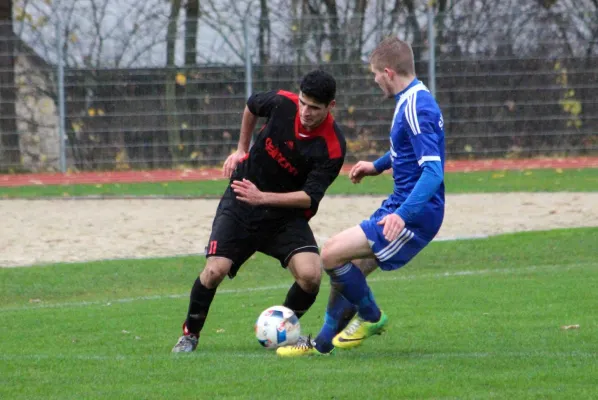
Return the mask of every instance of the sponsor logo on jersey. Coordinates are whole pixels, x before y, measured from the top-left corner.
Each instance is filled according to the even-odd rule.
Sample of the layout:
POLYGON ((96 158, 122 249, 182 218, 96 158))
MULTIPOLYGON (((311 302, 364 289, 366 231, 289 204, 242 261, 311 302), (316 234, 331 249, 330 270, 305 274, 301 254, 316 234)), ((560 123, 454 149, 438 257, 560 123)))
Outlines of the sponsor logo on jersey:
POLYGON ((284 169, 289 173, 294 176, 298 176, 298 171, 287 159, 281 152, 279 148, 274 144, 270 138, 266 138, 265 143, 265 148, 267 153, 284 169))

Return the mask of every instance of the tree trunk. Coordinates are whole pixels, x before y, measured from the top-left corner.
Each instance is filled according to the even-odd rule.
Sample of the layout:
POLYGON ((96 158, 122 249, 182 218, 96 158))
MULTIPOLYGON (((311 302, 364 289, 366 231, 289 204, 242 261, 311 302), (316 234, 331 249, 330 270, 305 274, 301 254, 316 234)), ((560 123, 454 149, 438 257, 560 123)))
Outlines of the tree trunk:
POLYGON ((176 100, 176 75, 177 73, 175 61, 175 47, 177 36, 177 22, 181 5, 181 0, 171 0, 171 7, 170 18, 167 30, 167 66, 165 92, 165 97, 167 116, 168 143, 171 156, 172 166, 178 165, 181 146, 176 100))
MULTIPOLYGON (((380 41, 388 35, 387 31, 388 32, 394 32, 398 23, 399 12, 401 4, 400 5, 400 0, 395 0, 393 7, 390 13, 391 18, 387 27, 386 28, 386 32, 381 32, 383 33, 379 40, 380 41)), ((381 17, 384 18, 384 12, 381 17)))
POLYGON ((259 59, 260 65, 264 66, 269 63, 270 29, 269 11, 268 7, 267 0, 260 0, 260 9, 259 32, 258 40, 259 50, 259 59))
POLYGON ((21 158, 19 146, 19 136, 17 131, 16 98, 16 93, 14 69, 15 65, 14 49, 17 38, 13 31, 12 8, 12 1, 0 1, 0 140, 0 165, 8 167, 9 169, 19 167, 21 163, 21 158))
POLYGON ((187 0, 186 6, 185 39, 185 66, 188 67, 196 64, 197 60, 197 43, 198 21, 200 16, 199 7, 199 0, 187 0))
POLYGON ((409 0, 404 2, 408 10, 407 22, 413 32, 414 38, 412 46, 414 57, 416 64, 421 60, 421 54, 424 43, 424 38, 422 34, 421 28, 417 18, 414 2, 413 0, 409 0))
POLYGON ((445 22, 448 4, 448 0, 439 0, 438 3, 437 14, 435 18, 436 32, 436 54, 439 55, 441 51, 442 46, 446 41, 446 31, 445 22))
POLYGON ((350 57, 351 61, 359 61, 361 57, 361 53, 363 49, 363 34, 365 17, 365 13, 367 6, 367 0, 355 0, 355 5, 353 17, 354 21, 355 21, 354 26, 356 25, 355 32, 353 35, 354 41, 352 44, 353 48, 350 57))
POLYGON ((330 60, 333 63, 338 63, 341 59, 341 49, 342 51, 341 41, 339 21, 336 0, 324 0, 324 4, 325 4, 328 15, 328 24, 330 28, 331 55, 330 60))

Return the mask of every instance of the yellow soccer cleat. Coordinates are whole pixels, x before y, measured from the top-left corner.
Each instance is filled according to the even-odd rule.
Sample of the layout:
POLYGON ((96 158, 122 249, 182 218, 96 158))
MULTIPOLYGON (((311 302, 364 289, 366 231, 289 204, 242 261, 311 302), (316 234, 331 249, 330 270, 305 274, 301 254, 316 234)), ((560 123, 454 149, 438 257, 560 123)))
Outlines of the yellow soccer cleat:
POLYGON ((311 340, 311 336, 306 337, 301 337, 299 341, 294 345, 285 346, 277 348, 276 353, 279 357, 295 357, 308 356, 329 355, 332 353, 321 353, 314 347, 315 343, 311 340))
POLYGON ((362 319, 358 316, 355 316, 351 322, 347 326, 344 330, 335 336, 332 342, 335 347, 346 349, 354 348, 362 344, 363 341, 367 338, 374 335, 380 335, 385 331, 385 327, 388 321, 388 318, 384 312, 381 312, 381 316, 378 322, 369 322, 362 319))

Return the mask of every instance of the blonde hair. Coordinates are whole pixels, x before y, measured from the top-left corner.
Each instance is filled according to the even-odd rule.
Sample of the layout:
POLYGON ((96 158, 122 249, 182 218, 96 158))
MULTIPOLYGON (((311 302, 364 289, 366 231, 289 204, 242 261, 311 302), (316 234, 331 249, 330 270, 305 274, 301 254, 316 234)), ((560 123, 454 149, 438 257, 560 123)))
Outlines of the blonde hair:
POLYGON ((394 70, 398 74, 404 76, 415 75, 414 57, 411 46, 406 42, 401 40, 396 37, 389 37, 380 42, 370 55, 369 60, 373 67, 381 71, 387 68, 394 70))

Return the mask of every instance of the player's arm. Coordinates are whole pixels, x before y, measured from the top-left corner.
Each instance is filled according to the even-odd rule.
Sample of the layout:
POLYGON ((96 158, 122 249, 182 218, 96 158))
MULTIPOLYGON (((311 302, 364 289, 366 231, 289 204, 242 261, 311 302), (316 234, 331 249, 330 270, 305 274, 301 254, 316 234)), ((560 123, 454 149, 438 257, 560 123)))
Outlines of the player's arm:
POLYGON ((307 178, 302 190, 296 192, 284 193, 272 193, 266 194, 266 204, 274 206, 285 207, 291 207, 309 209, 316 213, 320 202, 328 188, 338 176, 343 165, 346 152, 346 145, 341 132, 337 132, 339 135, 339 151, 318 160, 315 160, 313 168, 308 174, 307 178))
POLYGON ((344 162, 345 150, 343 146, 342 154, 341 157, 323 160, 323 161, 316 163, 314 169, 309 173, 305 184, 302 191, 310 197, 310 205, 305 208, 309 208, 315 212, 318 208, 320 202, 328 188, 338 176, 344 162))
POLYGON ((440 160, 436 161, 427 161, 422 164, 422 173, 414 188, 410 194, 400 207, 395 212, 406 222, 412 221, 419 213, 437 191, 444 180, 444 175, 442 165, 440 160))
POLYGON ((441 117, 437 109, 426 104, 422 100, 423 106, 418 105, 416 116, 408 114, 414 110, 408 106, 404 118, 404 124, 408 125, 410 130, 409 137, 419 164, 422 168, 422 172, 412 191, 407 198, 395 212, 384 217, 378 224, 384 225, 383 234, 388 241, 393 241, 397 239, 404 228, 405 224, 414 220, 436 192, 444 180, 444 175, 441 156, 443 143, 443 133, 437 127, 441 117))
POLYGON ((412 191, 396 212, 405 222, 413 221, 439 188, 444 180, 444 175, 441 157, 443 142, 443 133, 438 127, 441 120, 441 116, 436 108, 431 107, 423 98, 416 109, 417 116, 409 115, 410 109, 406 112, 406 120, 410 130, 409 137, 421 168, 422 172, 412 191))
MULTIPOLYGON (((350 181, 355 184, 360 183, 363 178, 367 176, 374 176, 378 175, 392 167, 392 162, 391 151, 387 151, 384 155, 373 162, 363 161, 359 161, 351 170, 349 174, 350 181)), ((396 114, 394 118, 397 118, 396 114)))
POLYGON ((239 200, 252 205, 259 205, 317 210, 318 206, 326 191, 339 174, 343 164, 344 158, 344 151, 343 156, 338 158, 325 160, 326 161, 316 162, 314 169, 309 173, 304 187, 299 191, 283 193, 265 192, 260 191, 253 183, 245 179, 241 181, 233 181, 231 186, 239 200))
POLYGON ((311 197, 304 191, 296 191, 294 192, 283 193, 265 192, 264 195, 263 205, 278 207, 301 208, 305 209, 310 208, 311 204, 311 197))
POLYGON ((253 114, 247 105, 244 110, 241 124, 240 135, 238 144, 237 151, 246 153, 248 152, 253 132, 257 124, 259 117, 260 116, 253 114))
POLYGON ((236 180, 231 183, 231 186, 239 200, 255 206, 257 205, 277 207, 300 208, 310 208, 312 201, 311 197, 304 191, 299 191, 283 193, 267 192, 262 192, 250 181, 246 179, 240 180, 242 181, 236 180))
POLYGON ((383 234, 389 242, 396 240, 407 223, 411 222, 428 202, 442 184, 444 177, 441 161, 427 161, 422 164, 423 171, 414 188, 410 194, 400 207, 395 212, 384 217, 378 224, 384 226, 383 230, 383 234))
POLYGON ((256 93, 249 98, 243 113, 239 140, 237 150, 227 158, 223 166, 223 175, 229 178, 237 166, 247 155, 251 141, 252 135, 257 123, 259 117, 270 117, 273 109, 276 105, 278 100, 276 91, 269 91, 271 92, 256 93))
POLYGON ((240 162, 245 159, 248 153, 253 131, 257 123, 259 117, 251 112, 247 105, 244 110, 241 125, 241 130, 237 150, 226 159, 223 165, 223 175, 228 178, 230 178, 235 169, 240 162))
POLYGON ((381 157, 373 162, 373 166, 378 173, 381 173, 391 168, 392 164, 390 151, 386 153, 381 157))
POLYGON ((391 167, 391 156, 389 150, 385 155, 381 157, 377 160, 373 162, 365 161, 360 161, 355 164, 351 169, 349 173, 349 177, 351 181, 355 184, 360 183, 363 178, 367 176, 374 176, 378 175, 391 167))

